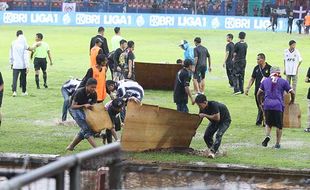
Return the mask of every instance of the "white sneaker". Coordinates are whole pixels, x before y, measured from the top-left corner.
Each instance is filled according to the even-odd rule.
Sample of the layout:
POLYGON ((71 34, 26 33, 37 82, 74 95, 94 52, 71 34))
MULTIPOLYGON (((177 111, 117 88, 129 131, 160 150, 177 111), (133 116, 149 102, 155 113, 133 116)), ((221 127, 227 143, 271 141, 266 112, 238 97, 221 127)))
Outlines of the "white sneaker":
POLYGON ((29 93, 26 92, 22 93, 22 96, 28 96, 28 94, 29 93))
POLYGON ((14 97, 18 96, 17 95, 16 91, 14 91, 12 96, 14 97))
POLYGON ((211 151, 208 155, 208 158, 213 159, 215 158, 215 154, 212 152, 211 151))

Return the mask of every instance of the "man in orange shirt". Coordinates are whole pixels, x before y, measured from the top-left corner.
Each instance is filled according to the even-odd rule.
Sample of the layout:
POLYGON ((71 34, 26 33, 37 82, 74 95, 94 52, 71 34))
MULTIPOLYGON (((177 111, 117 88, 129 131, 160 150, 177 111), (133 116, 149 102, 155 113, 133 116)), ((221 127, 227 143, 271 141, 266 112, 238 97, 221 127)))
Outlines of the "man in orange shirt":
POLYGON ((96 65, 96 59, 97 55, 102 54, 103 54, 103 49, 102 51, 101 46, 103 42, 100 38, 97 38, 95 42, 95 46, 91 48, 90 53, 90 67, 92 67, 96 65))
POLYGON ((309 34, 310 24, 310 11, 308 11, 307 15, 305 17, 305 33, 308 34, 309 34))
POLYGON ((79 87, 79 88, 84 87, 85 87, 86 83, 89 78, 93 78, 96 79, 97 83, 96 91, 97 95, 97 103, 100 103, 104 101, 107 95, 106 88, 106 73, 107 69, 106 64, 106 56, 103 54, 98 54, 96 58, 96 65, 88 69, 88 70, 79 87))

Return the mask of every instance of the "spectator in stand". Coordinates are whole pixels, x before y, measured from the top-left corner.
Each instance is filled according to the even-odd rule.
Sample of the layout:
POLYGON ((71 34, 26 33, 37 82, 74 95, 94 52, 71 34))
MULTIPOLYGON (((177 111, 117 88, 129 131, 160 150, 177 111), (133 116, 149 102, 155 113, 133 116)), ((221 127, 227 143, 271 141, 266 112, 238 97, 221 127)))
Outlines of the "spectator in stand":
POLYGON ((92 38, 91 37, 90 46, 90 52, 91 54, 91 49, 95 46, 96 42, 97 39, 99 38, 102 42, 100 47, 102 50, 104 55, 107 57, 109 53, 109 50, 106 38, 104 37, 104 33, 105 29, 103 27, 99 27, 98 30, 98 34, 92 38))
POLYGON ((259 9, 256 4, 253 9, 254 17, 257 17, 259 12, 259 9))

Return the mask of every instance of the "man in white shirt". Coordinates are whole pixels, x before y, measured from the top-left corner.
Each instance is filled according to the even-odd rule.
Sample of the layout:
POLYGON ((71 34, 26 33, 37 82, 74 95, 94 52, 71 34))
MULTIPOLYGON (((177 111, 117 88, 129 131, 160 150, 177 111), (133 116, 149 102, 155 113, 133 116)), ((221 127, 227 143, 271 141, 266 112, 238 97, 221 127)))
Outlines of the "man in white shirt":
POLYGON ((296 42, 293 40, 292 39, 289 43, 289 48, 285 50, 284 55, 284 73, 287 77, 287 80, 291 86, 291 82, 292 83, 293 89, 295 92, 296 94, 296 90, 298 75, 298 71, 300 66, 302 62, 302 58, 299 52, 296 48, 296 42))
POLYGON ((115 34, 111 39, 112 52, 113 51, 114 51, 119 48, 120 42, 120 41, 125 38, 121 37, 120 27, 115 27, 114 30, 115 34))
POLYGON ((63 96, 64 100, 62 114, 62 122, 66 121, 67 119, 67 113, 70 107, 70 99, 73 95, 79 86, 81 82, 81 80, 79 79, 71 79, 67 81, 62 85, 61 92, 63 96))
POLYGON ((28 72, 29 64, 29 55, 27 51, 31 51, 35 49, 35 48, 40 45, 36 43, 34 47, 29 47, 27 43, 26 39, 23 34, 23 31, 19 30, 16 32, 17 39, 13 41, 10 50, 10 60, 11 69, 13 69, 13 83, 12 85, 13 97, 17 96, 16 90, 17 86, 17 81, 20 73, 20 81, 22 89, 22 95, 29 95, 26 91, 26 86, 27 82, 26 77, 28 72))

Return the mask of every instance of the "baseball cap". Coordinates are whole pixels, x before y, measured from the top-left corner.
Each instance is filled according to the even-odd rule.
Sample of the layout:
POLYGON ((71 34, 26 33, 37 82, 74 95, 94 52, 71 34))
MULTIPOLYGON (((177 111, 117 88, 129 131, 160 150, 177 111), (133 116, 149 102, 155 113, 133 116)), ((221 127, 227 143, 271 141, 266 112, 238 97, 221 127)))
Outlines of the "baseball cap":
POLYGON ((280 73, 281 71, 279 67, 271 67, 270 72, 271 74, 276 73, 280 73))
POLYGON ((181 46, 187 43, 189 43, 185 40, 181 40, 179 47, 180 46, 181 46))
POLYGON ((97 38, 95 42, 95 43, 99 43, 99 42, 103 43, 103 41, 99 38, 97 38))

